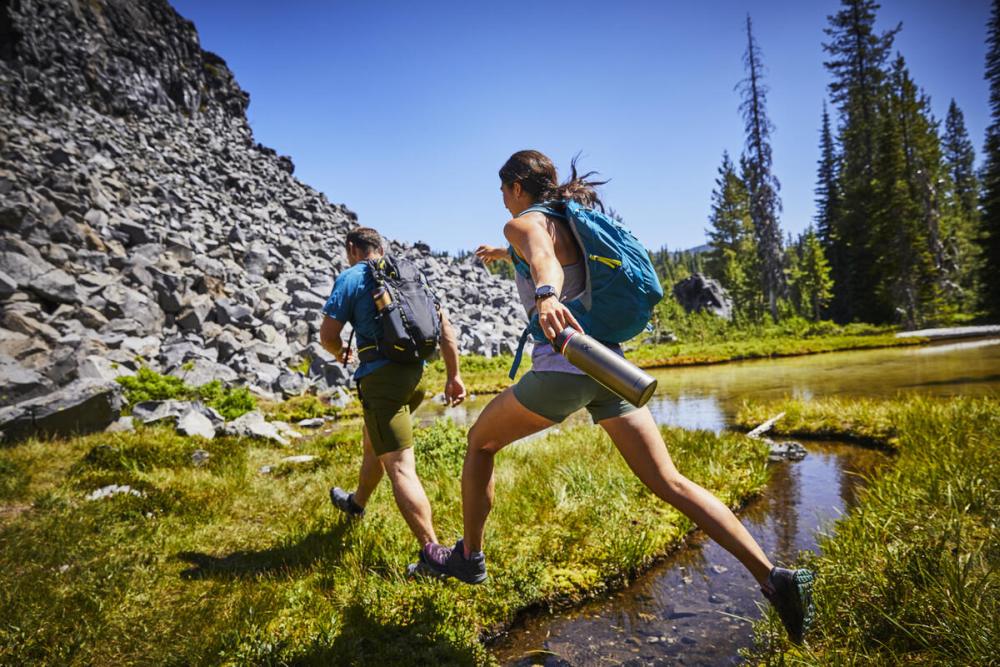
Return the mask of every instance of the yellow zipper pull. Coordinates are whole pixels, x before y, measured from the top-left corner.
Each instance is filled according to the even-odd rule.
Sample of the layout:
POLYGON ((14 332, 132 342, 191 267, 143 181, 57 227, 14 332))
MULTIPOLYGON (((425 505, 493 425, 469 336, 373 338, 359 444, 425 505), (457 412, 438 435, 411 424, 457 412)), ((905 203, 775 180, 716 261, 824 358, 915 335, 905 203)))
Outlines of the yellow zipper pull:
POLYGON ((622 265, 622 261, 596 255, 591 254, 593 255, 589 255, 589 259, 593 261, 597 261, 611 268, 618 268, 622 265))

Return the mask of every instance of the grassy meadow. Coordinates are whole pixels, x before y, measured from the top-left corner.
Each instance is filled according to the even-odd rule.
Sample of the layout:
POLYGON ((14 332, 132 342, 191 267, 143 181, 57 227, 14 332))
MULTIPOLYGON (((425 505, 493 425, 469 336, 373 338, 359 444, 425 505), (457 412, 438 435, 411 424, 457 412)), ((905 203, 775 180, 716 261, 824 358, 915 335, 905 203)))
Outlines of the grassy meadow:
MULTIPOLYGON (((511 446, 497 457, 497 504, 487 531, 488 582, 476 588, 450 581, 404 579, 405 566, 416 558, 417 546, 396 509, 386 482, 375 494, 363 521, 351 521, 333 509, 327 495, 330 485, 353 486, 360 458, 359 423, 345 419, 335 428, 285 448, 226 436, 212 441, 177 436, 168 426, 139 427, 134 433, 97 434, 55 441, 26 441, 0 451, 0 664, 31 664, 484 664, 493 661, 483 641, 529 606, 569 604, 620 584, 678 545, 692 527, 686 519, 651 496, 632 475, 598 427, 579 425, 511 446), (107 484, 128 485, 134 492, 88 501, 87 494, 107 484), (286 455, 305 453, 318 457, 306 465, 278 464, 286 455), (191 456, 199 448, 210 454, 202 466, 191 456)), ((737 508, 766 483, 766 447, 742 436, 663 429, 680 468, 737 508)), ((418 432, 418 468, 432 503, 439 539, 451 542, 461 534, 459 473, 465 446, 465 431, 444 420, 418 432)))
POLYGON ((858 506, 836 524, 833 531, 820 539, 820 553, 808 555, 805 562, 819 573, 814 591, 818 621, 805 649, 790 647, 773 616, 757 624, 757 648, 752 657, 754 663, 771 665, 908 664, 997 665, 1000 636, 1000 402, 996 399, 935 399, 909 398, 886 401, 830 400, 745 406, 739 418, 747 428, 782 410, 787 414, 774 427, 779 435, 851 439, 890 448, 897 453, 895 463, 865 488, 858 506))

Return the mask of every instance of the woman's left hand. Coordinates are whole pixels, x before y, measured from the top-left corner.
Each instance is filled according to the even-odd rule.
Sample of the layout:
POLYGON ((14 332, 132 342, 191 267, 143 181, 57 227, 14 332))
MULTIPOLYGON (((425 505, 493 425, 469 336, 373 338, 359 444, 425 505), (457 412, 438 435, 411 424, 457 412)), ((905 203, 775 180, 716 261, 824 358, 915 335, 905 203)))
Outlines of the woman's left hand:
POLYGON ((583 334, 584 332, 582 328, 566 305, 554 297, 549 297, 538 301, 537 308, 540 326, 545 336, 551 341, 563 330, 568 327, 573 327, 583 334))
POLYGON ((486 264, 505 259, 509 259, 509 254, 506 248, 493 247, 485 245, 480 245, 475 251, 475 255, 486 264))

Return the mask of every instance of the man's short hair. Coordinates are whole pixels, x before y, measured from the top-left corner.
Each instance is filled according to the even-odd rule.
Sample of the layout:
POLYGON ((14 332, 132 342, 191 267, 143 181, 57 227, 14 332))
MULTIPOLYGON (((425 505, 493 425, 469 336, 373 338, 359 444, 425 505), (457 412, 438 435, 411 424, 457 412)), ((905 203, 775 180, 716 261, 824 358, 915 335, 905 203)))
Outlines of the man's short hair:
POLYGON ((366 254, 375 251, 382 252, 383 248, 381 236, 375 229, 366 227, 358 227, 351 230, 346 237, 346 242, 352 245, 361 252, 366 254))

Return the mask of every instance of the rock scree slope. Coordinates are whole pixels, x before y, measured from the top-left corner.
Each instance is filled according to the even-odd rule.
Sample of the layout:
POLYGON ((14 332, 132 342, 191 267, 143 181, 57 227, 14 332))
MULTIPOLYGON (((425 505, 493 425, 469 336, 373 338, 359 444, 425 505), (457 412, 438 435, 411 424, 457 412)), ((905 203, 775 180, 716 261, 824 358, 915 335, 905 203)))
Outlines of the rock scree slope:
MULTIPOLYGON (((0 0, 0 406, 24 416, 17 404, 43 405, 45 396, 89 400, 88 390, 145 365, 197 385, 217 379, 228 385, 245 383, 263 395, 287 396, 344 386, 350 373, 317 345, 321 311, 337 272, 347 267, 341 243, 346 231, 360 223, 356 214, 295 178, 293 161, 256 141, 245 116, 250 99, 220 56, 201 49, 195 27, 164 0, 0 0)), ((513 284, 490 274, 471 257, 461 261, 432 254, 429 246, 389 241, 387 250, 418 262, 459 330, 462 352, 493 355, 512 350, 522 325, 513 284)))

